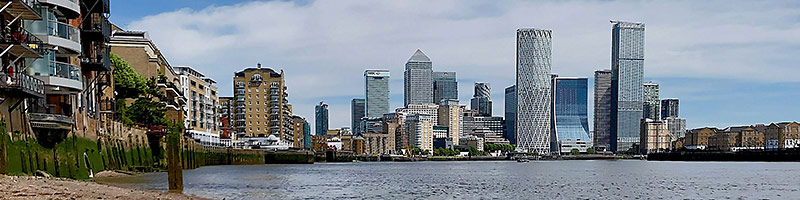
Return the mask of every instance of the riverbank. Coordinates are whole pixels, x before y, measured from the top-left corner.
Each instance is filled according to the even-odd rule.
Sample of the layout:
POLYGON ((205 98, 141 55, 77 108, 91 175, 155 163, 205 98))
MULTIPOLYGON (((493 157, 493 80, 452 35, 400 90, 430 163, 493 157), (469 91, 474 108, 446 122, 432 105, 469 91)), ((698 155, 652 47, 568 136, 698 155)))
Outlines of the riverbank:
POLYGON ((137 190, 128 189, 105 185, 89 181, 82 181, 60 178, 50 178, 30 176, 6 176, 0 175, 0 199, 204 199, 181 194, 165 193, 153 191, 137 190))

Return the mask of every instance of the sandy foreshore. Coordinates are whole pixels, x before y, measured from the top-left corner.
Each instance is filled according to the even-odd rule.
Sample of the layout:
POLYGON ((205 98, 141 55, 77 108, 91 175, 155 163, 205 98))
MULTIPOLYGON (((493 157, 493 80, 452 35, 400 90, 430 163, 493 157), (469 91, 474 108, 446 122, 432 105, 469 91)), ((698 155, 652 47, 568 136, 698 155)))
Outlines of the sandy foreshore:
POLYGON ((164 193, 155 191, 150 191, 127 189, 105 185, 89 181, 82 181, 58 178, 49 178, 30 176, 6 176, 0 175, 0 199, 204 199, 181 194, 164 193))

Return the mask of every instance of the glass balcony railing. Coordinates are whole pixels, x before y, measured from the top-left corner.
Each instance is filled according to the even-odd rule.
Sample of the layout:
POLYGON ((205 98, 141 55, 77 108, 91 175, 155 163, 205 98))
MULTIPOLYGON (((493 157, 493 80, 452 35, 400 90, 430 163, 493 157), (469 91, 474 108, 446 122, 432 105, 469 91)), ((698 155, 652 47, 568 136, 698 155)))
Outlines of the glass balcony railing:
POLYGON ((47 26, 48 30, 48 34, 52 36, 55 36, 74 41, 79 43, 80 41, 80 30, 76 27, 72 26, 72 25, 60 22, 54 21, 48 21, 47 26))
POLYGON ((50 69, 51 69, 49 76, 54 76, 58 77, 71 79, 74 80, 81 81, 81 73, 80 68, 72 64, 55 61, 50 61, 50 69))

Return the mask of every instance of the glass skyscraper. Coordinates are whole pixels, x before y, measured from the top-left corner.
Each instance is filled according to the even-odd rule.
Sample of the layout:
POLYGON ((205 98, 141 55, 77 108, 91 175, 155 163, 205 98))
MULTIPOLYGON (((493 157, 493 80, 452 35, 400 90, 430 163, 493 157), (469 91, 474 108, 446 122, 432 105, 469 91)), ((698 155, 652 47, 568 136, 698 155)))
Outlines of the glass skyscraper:
POLYGON ((645 27, 644 23, 636 23, 616 21, 611 21, 612 25, 612 89, 614 97, 612 113, 611 150, 618 152, 630 150, 634 143, 639 143, 640 127, 641 121, 643 114, 643 91, 645 27))
POLYGON ((352 99, 351 104, 351 130, 353 130, 353 133, 357 135, 361 133, 360 125, 361 123, 362 118, 365 117, 365 99, 361 99, 355 98, 357 99, 352 99))
POLYGON ((315 108, 315 135, 320 136, 324 136, 327 134, 328 126, 328 105, 323 102, 320 102, 315 108))
POLYGON ((529 28, 517 29, 517 60, 516 69, 517 109, 515 137, 517 144, 517 150, 527 152, 532 152, 542 154, 550 154, 551 117, 551 111, 552 107, 551 102, 551 48, 552 50, 551 30, 545 30, 529 28))
POLYGON ((516 101, 517 99, 516 87, 517 86, 513 85, 505 88, 505 103, 504 107, 505 113, 505 122, 506 124, 504 132, 504 137, 509 140, 510 144, 516 144, 516 138, 515 131, 516 127, 517 105, 516 101))
POLYGON ((434 99, 433 104, 440 104, 442 100, 451 99, 458 99, 458 89, 457 85, 456 72, 433 72, 434 90, 434 99))
POLYGON ((491 93, 491 87, 489 83, 476 82, 474 86, 474 94, 471 100, 471 110, 477 110, 479 116, 492 116, 492 102, 490 97, 491 93))
POLYGON ((568 140, 573 141, 578 141, 590 142, 588 119, 588 78, 577 78, 559 77, 555 79, 554 107, 556 134, 559 142, 568 140))
POLYGON ((659 98, 659 84, 652 82, 646 82, 643 87, 644 95, 643 118, 648 118, 658 122, 661 118, 660 116, 661 110, 660 108, 661 102, 659 98))
POLYGON ((389 81, 390 77, 389 70, 367 70, 364 72, 365 80, 365 117, 374 118, 382 117, 384 114, 389 113, 390 99, 389 81))
POLYGON ((594 86, 594 129, 593 146, 608 149, 610 146, 610 139, 612 128, 611 130, 612 119, 611 121, 613 95, 612 94, 612 74, 611 70, 600 70, 595 71, 594 80, 595 81, 594 86))
POLYGON ((679 117, 679 99, 663 99, 665 100, 661 100, 661 115, 662 119, 665 119, 669 117, 679 117))
POLYGON ((404 75, 404 106, 411 104, 433 104, 433 78, 432 63, 429 57, 426 56, 419 48, 406 63, 404 75))

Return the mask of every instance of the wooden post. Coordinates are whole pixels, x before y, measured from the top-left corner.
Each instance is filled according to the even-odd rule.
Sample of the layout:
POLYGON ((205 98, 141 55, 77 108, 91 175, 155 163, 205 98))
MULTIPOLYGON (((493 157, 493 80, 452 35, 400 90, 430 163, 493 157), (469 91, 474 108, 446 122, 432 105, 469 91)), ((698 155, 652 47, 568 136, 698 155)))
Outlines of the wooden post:
POLYGON ((167 138, 167 149, 168 171, 169 193, 183 193, 183 188, 182 167, 180 155, 181 147, 181 135, 180 131, 175 131, 181 129, 182 127, 175 128, 173 124, 173 127, 169 127, 167 133, 166 140, 167 138))
POLYGON ((4 139, 8 136, 6 135, 5 130, 0 130, 2 132, 0 136, 0 174, 8 174, 7 165, 7 160, 6 139, 4 139))

